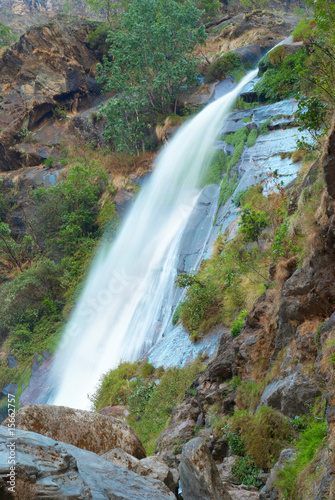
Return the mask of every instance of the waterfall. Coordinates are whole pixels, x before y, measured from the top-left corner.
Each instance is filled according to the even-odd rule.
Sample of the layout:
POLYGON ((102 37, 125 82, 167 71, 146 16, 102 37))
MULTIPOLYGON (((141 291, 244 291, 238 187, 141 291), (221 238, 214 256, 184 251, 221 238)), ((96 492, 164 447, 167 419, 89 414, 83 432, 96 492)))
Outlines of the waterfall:
POLYGON ((68 323, 56 358, 52 374, 58 384, 52 403, 86 410, 90 405, 86 394, 93 393, 102 374, 118 365, 121 360, 135 361, 163 334, 170 322, 175 279, 177 275, 176 265, 181 238, 201 191, 199 187, 214 154, 213 145, 234 102, 244 86, 258 74, 256 70, 246 75, 239 85, 228 94, 208 105, 196 116, 182 127, 160 153, 155 169, 148 182, 142 189, 134 203, 115 240, 111 245, 103 244, 93 262, 83 291, 68 323))

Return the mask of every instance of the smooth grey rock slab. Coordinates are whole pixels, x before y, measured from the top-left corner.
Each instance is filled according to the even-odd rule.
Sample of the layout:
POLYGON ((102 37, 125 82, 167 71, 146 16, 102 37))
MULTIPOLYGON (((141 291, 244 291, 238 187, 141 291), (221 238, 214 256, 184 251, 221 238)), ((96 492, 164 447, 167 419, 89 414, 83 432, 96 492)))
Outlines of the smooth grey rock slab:
MULTIPOLYGON (((147 477, 143 477, 122 467, 116 465, 91 452, 77 448, 71 445, 56 441, 36 433, 25 431, 15 430, 16 439, 16 478, 24 481, 27 486, 34 484, 37 492, 36 498, 74 500, 88 499, 97 500, 160 500, 175 499, 175 497, 165 484, 158 480, 147 477)), ((7 498, 5 487, 7 481, 8 467, 8 428, 0 425, 0 498, 7 498)))

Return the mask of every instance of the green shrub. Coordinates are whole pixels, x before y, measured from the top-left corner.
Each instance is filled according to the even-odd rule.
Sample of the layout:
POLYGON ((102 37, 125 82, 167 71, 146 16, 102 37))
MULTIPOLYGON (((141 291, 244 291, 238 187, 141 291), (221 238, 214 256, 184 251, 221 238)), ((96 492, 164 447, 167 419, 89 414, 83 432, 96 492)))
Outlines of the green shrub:
POLYGON ((247 142, 246 144, 248 148, 249 148, 255 145, 258 135, 258 130, 256 129, 252 129, 249 134, 248 137, 247 142))
POLYGON ((240 334, 245 322, 245 318, 247 314, 247 310, 243 310, 233 322, 232 325, 231 330, 231 334, 233 337, 237 337, 240 334))
POLYGON ((295 54, 286 56, 275 68, 270 62, 261 79, 255 86, 255 92, 258 94, 259 98, 267 102, 277 102, 277 101, 290 98, 295 97, 301 88, 301 78, 300 74, 305 70, 305 64, 307 56, 305 50, 301 50, 295 54))
POLYGON ((259 103, 257 102, 248 102, 243 99, 244 98, 239 97, 236 101, 235 104, 234 109, 241 110, 251 109, 255 108, 259 106, 259 103))
POLYGON ((240 207, 243 197, 247 190, 239 190, 234 194, 233 201, 236 207, 240 207))
POLYGON ((266 407, 260 407, 256 414, 252 415, 245 410, 239 411, 234 414, 231 424, 234 432, 240 432, 242 440, 244 444, 247 455, 252 457, 255 463, 259 467, 269 469, 278 460, 281 450, 285 448, 288 442, 292 440, 292 429, 288 419, 284 417, 274 409, 266 407))
POLYGON ((256 466, 251 456, 241 457, 240 455, 234 463, 231 468, 231 473, 236 480, 241 484, 248 486, 252 486, 261 487, 263 484, 261 480, 257 477, 264 471, 256 466))
POLYGON ((178 304, 174 311, 172 318, 172 325, 175 326, 179 321, 180 317, 180 313, 182 306, 183 303, 182 302, 178 304))
POLYGON ((201 286, 197 283, 195 283, 188 288, 185 302, 182 304, 180 312, 180 318, 183 325, 191 334, 203 330, 203 324, 210 314, 211 314, 216 310, 218 305, 214 287, 211 283, 207 283, 206 286, 201 286))
POLYGON ((241 143, 243 143, 247 140, 249 132, 246 126, 236 131, 235 133, 225 136, 225 141, 227 144, 231 144, 235 147, 237 146, 241 143))
POLYGON ((94 163, 88 165, 77 164, 71 167, 67 172, 66 178, 60 183, 47 189, 41 187, 35 190, 34 197, 36 208, 32 224, 36 235, 43 248, 67 255, 77 250, 79 241, 83 238, 98 235, 98 226, 96 221, 99 211, 98 199, 101 194, 103 184, 107 185, 107 177, 105 172, 94 163))
POLYGON ((312 19, 302 18, 295 29, 292 34, 293 36, 293 41, 296 42, 303 41, 311 36, 314 25, 315 27, 315 23, 312 19))
POLYGON ((55 159, 53 156, 49 156, 51 157, 46 158, 43 163, 46 168, 50 168, 54 165, 55 159))
POLYGON ((228 76, 233 76, 236 71, 243 69, 242 61, 239 55, 230 52, 223 55, 217 59, 209 65, 206 71, 206 82, 209 82, 226 78, 228 76))
POLYGON ((144 409, 141 413, 140 418, 131 414, 127 419, 141 440, 146 449, 148 455, 153 454, 155 449, 155 444, 159 435, 167 425, 173 409, 184 396, 186 390, 200 373, 204 366, 201 361, 197 360, 195 362, 182 368, 171 368, 162 373, 160 377, 160 382, 154 389, 147 401, 144 409))
POLYGON ((288 239, 288 231, 290 224, 289 220, 286 219, 282 224, 278 226, 274 237, 274 241, 271 247, 272 252, 275 263, 282 257, 288 257, 297 253, 301 251, 301 247, 294 245, 291 239, 288 239))
POLYGON ((295 458, 287 463, 283 469, 278 471, 276 485, 284 494, 285 491, 285 497, 296 500, 311 498, 312 497, 307 495, 314 493, 308 490, 308 486, 316 481, 315 474, 319 467, 318 458, 318 454, 326 444, 327 436, 327 425, 326 421, 315 420, 311 422, 310 427, 303 431, 296 445, 297 454, 295 458))
POLYGON ((252 118, 250 117, 246 117, 242 119, 243 124, 244 123, 248 123, 252 122, 252 118))
POLYGON ((242 456, 242 458, 245 454, 245 447, 242 439, 240 434, 235 432, 228 431, 226 434, 228 445, 231 453, 235 455, 242 456))
POLYGON ((271 123, 272 119, 270 118, 268 118, 264 123, 260 124, 259 129, 260 134, 263 135, 267 135, 269 132, 269 126, 271 123))
POLYGON ((259 238, 264 229, 269 226, 270 222, 268 215, 263 211, 255 211, 248 208, 244 208, 242 212, 240 217, 240 221, 239 230, 244 236, 245 241, 250 242, 259 242, 259 238))
POLYGON ((213 159, 206 173, 204 180, 202 184, 204 186, 212 184, 220 184, 222 174, 225 173, 228 167, 228 158, 224 151, 218 150, 215 154, 213 159))

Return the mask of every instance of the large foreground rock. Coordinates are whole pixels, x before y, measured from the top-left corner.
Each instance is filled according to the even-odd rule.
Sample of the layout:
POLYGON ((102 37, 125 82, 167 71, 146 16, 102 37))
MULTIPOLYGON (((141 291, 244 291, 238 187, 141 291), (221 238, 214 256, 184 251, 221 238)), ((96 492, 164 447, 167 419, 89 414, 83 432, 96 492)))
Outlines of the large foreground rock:
MULTIPOLYGON (((162 482, 149 477, 144 478, 122 467, 117 466, 91 452, 77 448, 71 445, 55 441, 39 434, 20 430, 15 430, 15 438, 17 498, 22 498, 81 500, 87 499, 98 500, 138 500, 142 499, 159 500, 166 500, 176 498, 162 482)), ((0 498, 4 500, 14 498, 6 492, 9 450, 7 446, 10 441, 8 434, 8 428, 0 425, 0 498)))
POLYGON ((202 438, 195 438, 188 442, 183 448, 179 469, 183 500, 232 500, 231 497, 224 486, 215 463, 205 442, 202 438))
MULTIPOLYGON (((18 410, 16 414, 16 427, 21 430, 36 432, 53 439, 62 441, 73 445, 77 447, 97 453, 104 453, 114 448, 121 448, 126 452, 140 459, 146 456, 145 450, 139 439, 130 426, 126 423, 113 417, 86 411, 73 409, 61 406, 39 405, 29 405, 18 410)), ((7 421, 3 423, 6 425, 7 421)))

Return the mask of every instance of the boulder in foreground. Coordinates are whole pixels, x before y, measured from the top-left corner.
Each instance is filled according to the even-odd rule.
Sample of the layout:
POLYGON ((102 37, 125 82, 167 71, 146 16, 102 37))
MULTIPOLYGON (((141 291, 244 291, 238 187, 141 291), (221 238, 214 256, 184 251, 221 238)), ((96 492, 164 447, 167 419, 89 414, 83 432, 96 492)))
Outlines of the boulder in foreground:
MULTIPOLYGON (((36 433, 16 429, 15 433, 16 473, 16 490, 17 498, 30 498, 27 493, 31 494, 31 498, 46 498, 56 500, 83 499, 102 500, 137 500, 141 499, 160 500, 172 500, 176 498, 165 484, 149 477, 144 478, 124 468, 116 465, 89 451, 80 449, 68 444, 56 441, 36 433)), ((13 497, 6 492, 7 483, 9 450, 7 446, 10 441, 7 428, 0 425, 0 499, 9 499, 13 497)))
MULTIPOLYGON (((16 414, 16 428, 27 431, 36 432, 50 438, 70 444, 79 448, 91 451, 98 454, 102 454, 114 448, 121 448, 127 453, 139 459, 144 458, 146 455, 144 447, 137 436, 132 429, 127 423, 116 418, 87 411, 74 409, 61 406, 39 405, 28 405, 18 410, 16 414)), ((2 424, 6 425, 7 420, 2 424)))

